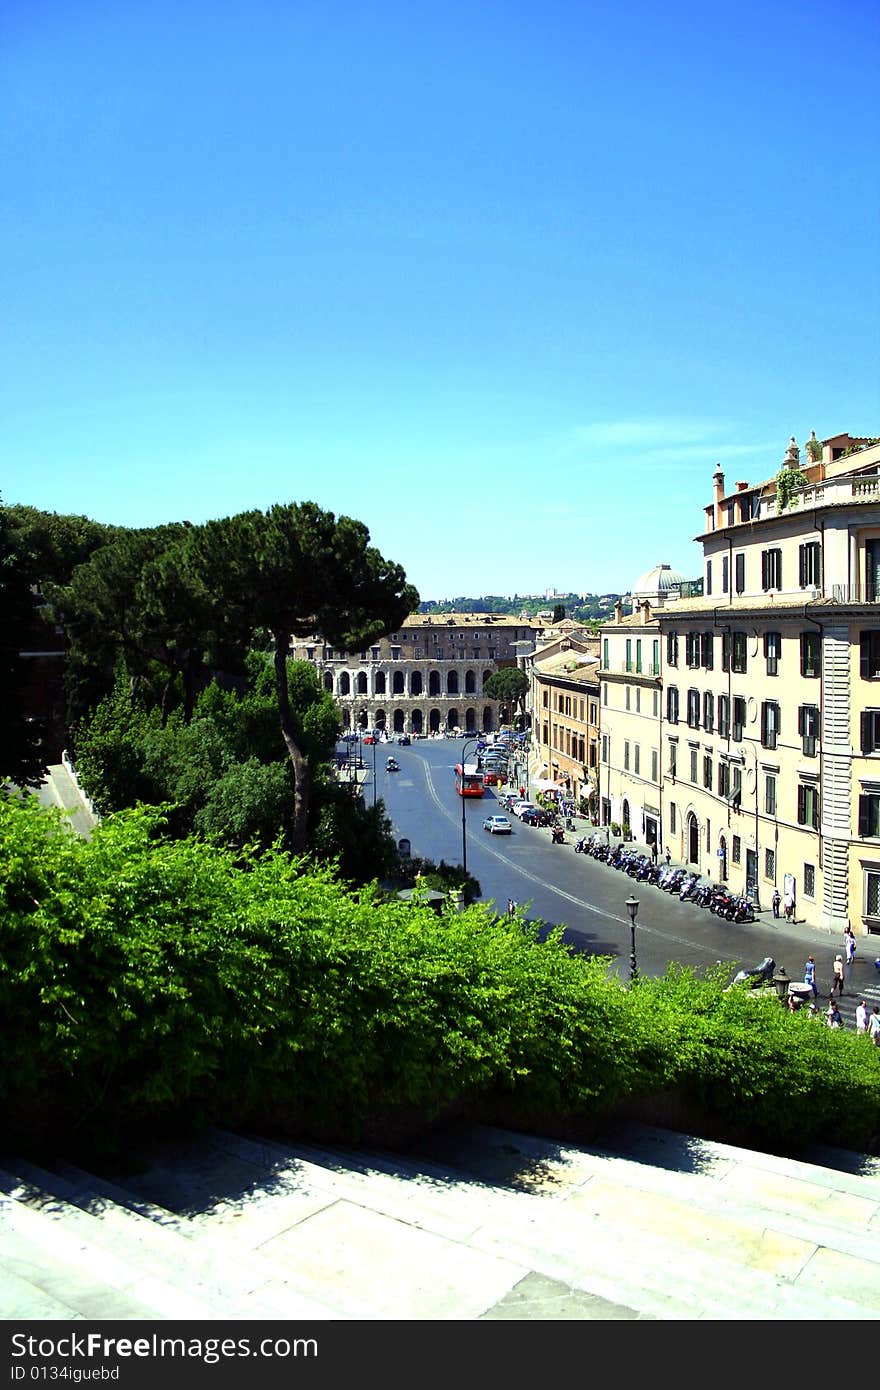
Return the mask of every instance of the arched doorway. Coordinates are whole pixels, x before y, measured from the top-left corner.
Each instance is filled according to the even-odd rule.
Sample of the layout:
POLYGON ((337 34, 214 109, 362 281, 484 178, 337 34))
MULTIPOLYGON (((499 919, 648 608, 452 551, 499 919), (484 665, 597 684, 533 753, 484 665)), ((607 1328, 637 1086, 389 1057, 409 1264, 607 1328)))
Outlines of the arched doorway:
POLYGON ((624 798, 622 805, 622 829, 624 826, 627 830, 631 830, 630 811, 628 799, 624 798))
POLYGON ((324 673, 323 682, 325 690, 332 693, 333 689, 333 674, 331 670, 324 673))
POLYGON ((439 672, 433 670, 429 673, 428 682, 428 692, 429 696, 434 697, 439 696, 441 692, 441 684, 439 672))
POLYGON ((483 731, 488 732, 492 730, 493 724, 493 716, 491 707, 485 706, 483 713, 483 731))
POLYGON ((375 727, 381 730, 385 729, 386 721, 386 714, 384 710, 378 710, 375 715, 375 727))
POLYGON ((364 695, 368 693, 368 687, 367 676, 365 672, 361 672, 357 674, 356 685, 356 693, 364 695))
POLYGON ((459 684, 458 673, 454 670, 450 670, 447 676, 447 694, 451 695, 459 693, 459 684))
POLYGON ((687 832, 688 863, 698 864, 699 860, 699 828, 697 819, 693 812, 688 813, 687 832))
POLYGON ((357 723, 359 728, 364 729, 368 729, 368 715, 366 710, 362 710, 357 717, 357 723))
POLYGON ((394 710, 393 719, 393 729, 395 733, 403 733, 405 726, 405 718, 403 710, 398 708, 394 710))
POLYGON ((719 842, 718 863, 719 873, 719 877, 722 882, 726 882, 728 878, 727 844, 725 835, 721 835, 719 842))
POLYGON ((476 711, 472 706, 465 711, 465 727, 468 733, 472 733, 476 732, 476 711))
POLYGON ((475 674, 472 670, 468 670, 465 675, 465 694, 472 694, 476 693, 476 681, 475 674))
POLYGON ((458 709, 450 708, 447 717, 447 728, 453 730, 460 727, 459 720, 459 714, 458 709))
POLYGON ((412 712, 411 721, 412 732, 420 737, 423 732, 423 715, 421 710, 417 709, 412 712))
POLYGON ((440 731, 441 717, 440 710, 435 707, 430 710, 429 715, 429 730, 432 734, 440 731))
POLYGON ((349 673, 345 671, 341 673, 339 680, 339 692, 341 696, 349 696, 351 692, 351 685, 349 673))
POLYGON ((410 693, 413 697, 417 697, 421 695, 423 691, 423 679, 420 672, 415 671, 411 673, 410 682, 410 693))
POLYGON ((385 673, 380 671, 375 674, 375 694, 384 696, 386 693, 386 677, 385 673))
POLYGON ((394 671, 392 679, 392 694, 397 695, 401 695, 405 694, 404 675, 402 671, 394 671))

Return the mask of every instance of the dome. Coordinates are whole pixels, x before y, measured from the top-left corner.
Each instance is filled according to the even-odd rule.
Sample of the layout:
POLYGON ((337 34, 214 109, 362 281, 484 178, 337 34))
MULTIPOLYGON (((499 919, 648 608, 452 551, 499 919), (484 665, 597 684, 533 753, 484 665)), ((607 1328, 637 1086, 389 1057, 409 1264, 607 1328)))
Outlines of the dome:
POLYGON ((634 600, 641 599, 658 599, 662 602, 672 591, 678 590, 679 586, 685 582, 685 577, 677 571, 673 570, 668 564, 658 564, 646 573, 632 586, 631 595, 634 600))

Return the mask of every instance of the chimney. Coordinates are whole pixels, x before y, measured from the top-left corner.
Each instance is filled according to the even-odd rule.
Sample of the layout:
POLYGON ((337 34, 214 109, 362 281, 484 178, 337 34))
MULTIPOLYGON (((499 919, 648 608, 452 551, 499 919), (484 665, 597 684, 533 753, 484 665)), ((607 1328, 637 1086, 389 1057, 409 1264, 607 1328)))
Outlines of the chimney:
POLYGON ((722 524, 721 507, 721 501, 724 495, 724 474, 719 461, 717 462, 713 476, 715 525, 719 528, 722 524))
POLYGON ((648 625, 651 620, 651 605, 649 600, 646 599, 641 601, 640 608, 640 620, 642 625, 648 625))
POLYGON ((747 481, 738 481, 736 484, 736 488, 737 492, 741 492, 748 489, 749 485, 747 481))
POLYGON ((618 625, 622 622, 623 614, 623 601, 619 597, 615 604, 615 621, 618 625))

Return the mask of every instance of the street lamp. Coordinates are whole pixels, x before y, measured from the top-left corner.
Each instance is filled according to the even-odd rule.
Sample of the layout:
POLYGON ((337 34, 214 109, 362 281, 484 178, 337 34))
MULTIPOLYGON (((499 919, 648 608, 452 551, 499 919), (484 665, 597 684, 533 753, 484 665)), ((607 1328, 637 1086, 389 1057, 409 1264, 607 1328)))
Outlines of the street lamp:
POLYGON ((466 764, 466 750, 469 744, 476 746, 478 739, 465 740, 462 746, 461 759, 462 774, 461 783, 461 811, 462 833, 462 867, 465 875, 467 871, 466 828, 466 804, 467 798, 464 793, 465 791, 464 772, 466 764))
POLYGON ((637 978, 637 972, 635 934, 636 919, 640 902, 631 894, 625 903, 630 918, 631 928, 630 980, 633 981, 637 978))

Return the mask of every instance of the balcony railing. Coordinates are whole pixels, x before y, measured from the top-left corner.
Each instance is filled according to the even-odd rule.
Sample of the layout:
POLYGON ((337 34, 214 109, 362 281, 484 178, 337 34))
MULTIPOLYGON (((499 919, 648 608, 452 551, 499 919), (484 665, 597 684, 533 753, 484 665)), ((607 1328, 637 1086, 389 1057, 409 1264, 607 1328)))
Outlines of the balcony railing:
POLYGON ((880 602, 880 585, 873 581, 866 584, 835 584, 831 586, 831 592, 830 596, 833 602, 855 604, 875 604, 880 602))
POLYGON ((637 674, 649 677, 658 677, 660 674, 660 667, 650 662, 644 662, 638 663, 634 660, 621 662, 617 669, 628 674, 637 674))

